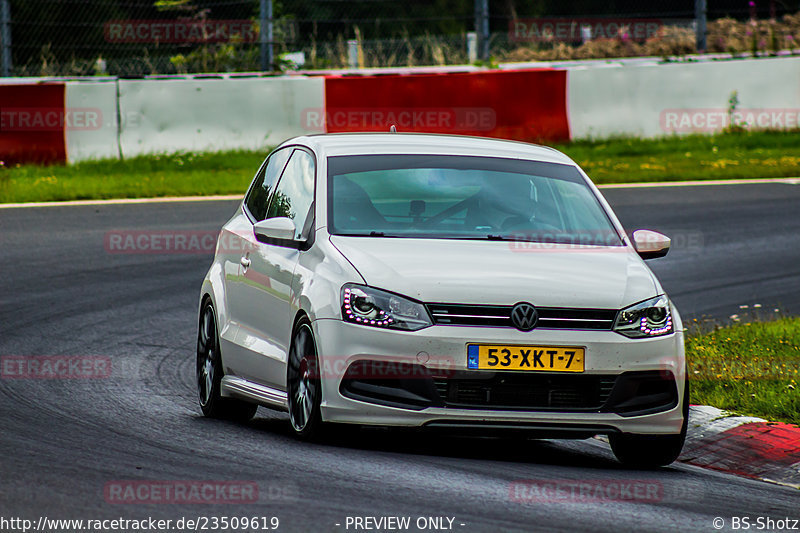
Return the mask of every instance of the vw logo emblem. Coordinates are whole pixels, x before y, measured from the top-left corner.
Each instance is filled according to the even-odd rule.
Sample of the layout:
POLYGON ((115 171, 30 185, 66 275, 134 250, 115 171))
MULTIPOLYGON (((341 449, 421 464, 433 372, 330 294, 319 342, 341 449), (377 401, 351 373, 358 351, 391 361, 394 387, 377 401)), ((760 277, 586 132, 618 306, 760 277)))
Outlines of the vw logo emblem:
POLYGON ((538 321, 538 313, 534 306, 528 303, 518 303, 511 309, 511 322, 515 328, 521 331, 530 331, 535 327, 538 321))

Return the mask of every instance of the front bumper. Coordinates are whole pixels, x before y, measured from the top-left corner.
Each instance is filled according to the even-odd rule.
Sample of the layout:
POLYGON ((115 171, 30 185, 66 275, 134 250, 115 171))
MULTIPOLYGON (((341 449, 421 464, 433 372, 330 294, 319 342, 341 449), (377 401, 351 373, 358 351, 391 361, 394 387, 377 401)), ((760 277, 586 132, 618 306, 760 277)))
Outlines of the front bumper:
POLYGON ((680 432, 683 421, 682 406, 685 366, 682 332, 651 339, 630 339, 610 331, 551 330, 541 329, 525 332, 506 328, 433 326, 414 332, 372 328, 332 319, 320 319, 313 323, 321 366, 323 398, 321 407, 323 420, 332 422, 413 427, 418 426, 465 428, 495 427, 535 429, 556 434, 573 431, 580 434, 624 432, 646 434, 674 434, 680 432), (483 408, 476 405, 465 407, 446 402, 398 406, 388 402, 377 402, 348 393, 342 382, 349 367, 360 361, 376 361, 414 366, 425 370, 426 376, 415 375, 410 378, 428 379, 429 375, 445 375, 458 378, 477 377, 481 372, 466 369, 467 343, 497 343, 586 347, 585 370, 580 374, 571 374, 514 372, 512 378, 520 379, 523 374, 535 379, 571 380, 571 376, 586 383, 597 379, 644 374, 657 375, 674 382, 677 401, 663 409, 641 414, 606 408, 548 408, 536 409, 504 408, 500 405, 483 408))

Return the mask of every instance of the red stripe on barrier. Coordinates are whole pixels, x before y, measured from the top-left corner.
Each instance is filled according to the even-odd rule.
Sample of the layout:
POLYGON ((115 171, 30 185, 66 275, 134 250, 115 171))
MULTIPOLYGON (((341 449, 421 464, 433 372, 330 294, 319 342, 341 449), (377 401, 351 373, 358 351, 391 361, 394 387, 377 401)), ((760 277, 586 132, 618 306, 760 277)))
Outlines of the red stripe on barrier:
POLYGON ((22 84, 0 85, 0 160, 6 164, 25 163, 66 163, 65 122, 65 84, 22 84))
POLYGON ((327 77, 325 83, 324 130, 330 132, 361 131, 388 131, 393 123, 399 131, 465 134, 528 141, 569 141, 566 94, 566 70, 538 70, 502 71, 421 75, 398 75, 351 77, 327 77))

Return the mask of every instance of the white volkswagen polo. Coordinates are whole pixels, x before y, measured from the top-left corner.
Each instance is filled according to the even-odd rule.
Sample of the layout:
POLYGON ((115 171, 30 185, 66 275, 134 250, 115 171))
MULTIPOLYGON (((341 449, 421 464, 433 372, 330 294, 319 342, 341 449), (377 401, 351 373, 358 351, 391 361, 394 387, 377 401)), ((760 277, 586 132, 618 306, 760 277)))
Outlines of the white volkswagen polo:
POLYGON ((557 150, 518 142, 454 136, 387 133, 306 136, 286 141, 266 158, 234 216, 224 225, 200 294, 197 372, 201 409, 208 416, 249 420, 260 405, 288 412, 294 433, 305 438, 317 437, 331 423, 439 428, 452 431, 520 430, 541 437, 584 438, 605 433, 617 458, 628 464, 663 465, 676 460, 685 439, 688 408, 682 326, 680 316, 643 260, 663 256, 669 249, 669 238, 643 229, 629 237, 598 190, 574 162, 557 150))

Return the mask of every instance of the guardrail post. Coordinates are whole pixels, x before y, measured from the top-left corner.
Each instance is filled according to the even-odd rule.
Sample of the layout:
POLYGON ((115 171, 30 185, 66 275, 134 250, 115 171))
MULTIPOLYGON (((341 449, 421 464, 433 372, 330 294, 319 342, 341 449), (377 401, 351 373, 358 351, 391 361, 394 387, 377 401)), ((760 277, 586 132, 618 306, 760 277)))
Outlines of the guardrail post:
POLYGON ((468 61, 469 64, 473 64, 477 61, 478 57, 478 37, 476 32, 467 32, 466 36, 466 40, 468 61))
POLYGON ((348 58, 348 67, 352 69, 359 68, 358 54, 359 42, 358 40, 347 40, 348 58))
POLYGON ((480 60, 485 61, 489 61, 489 13, 488 0, 475 0, 475 31, 478 36, 478 55, 480 60))
POLYGON ((261 71, 271 71, 273 67, 273 7, 272 0, 260 0, 260 30, 259 34, 261 67, 261 71))
POLYGON ((11 17, 10 4, 9 0, 0 0, 0 76, 5 77, 10 77, 12 69, 11 40, 11 17))
POLYGON ((696 49, 698 53, 703 53, 707 50, 706 35, 707 31, 706 27, 707 5, 707 0, 695 0, 695 18, 696 40, 696 49))

